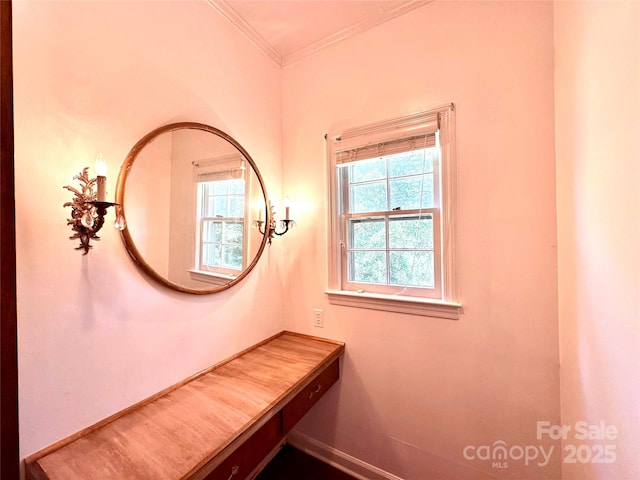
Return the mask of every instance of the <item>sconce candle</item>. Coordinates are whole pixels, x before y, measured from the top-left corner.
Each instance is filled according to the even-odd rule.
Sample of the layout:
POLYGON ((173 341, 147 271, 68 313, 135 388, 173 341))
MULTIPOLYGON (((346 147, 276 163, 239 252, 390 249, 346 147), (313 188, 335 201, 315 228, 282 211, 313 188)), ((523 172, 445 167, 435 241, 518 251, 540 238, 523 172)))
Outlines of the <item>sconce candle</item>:
POLYGON ((106 176, 108 168, 104 157, 102 153, 99 153, 96 159, 94 167, 97 175, 96 181, 97 187, 97 201, 102 202, 106 202, 106 176))
POLYGON ((290 218, 290 201, 289 197, 285 197, 284 203, 285 207, 285 220, 289 220, 290 218))

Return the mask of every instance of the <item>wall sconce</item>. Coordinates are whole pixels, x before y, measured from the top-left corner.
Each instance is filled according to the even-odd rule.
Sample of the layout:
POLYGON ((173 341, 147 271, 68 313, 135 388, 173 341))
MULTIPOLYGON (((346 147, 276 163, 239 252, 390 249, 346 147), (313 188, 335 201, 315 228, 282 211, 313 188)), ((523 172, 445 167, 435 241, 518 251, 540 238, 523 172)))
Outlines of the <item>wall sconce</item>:
MULTIPOLYGON (((277 230, 278 223, 275 218, 276 211, 272 202, 269 202, 269 210, 271 214, 269 217, 268 233, 267 231, 269 245, 271 245, 274 235, 281 236, 288 232, 295 224, 294 220, 290 219, 290 210, 289 199, 285 197, 285 219, 280 220, 280 228, 283 230, 279 232, 277 230)), ((264 220, 256 220, 254 223, 260 232, 264 235, 267 230, 264 220)), ((261 211, 258 218, 263 218, 265 212, 261 211)))
POLYGON ((107 166, 104 156, 100 153, 96 159, 95 165, 96 177, 89 179, 89 167, 85 167, 74 179, 79 181, 81 187, 64 186, 64 188, 74 193, 74 197, 72 201, 64 203, 63 207, 72 207, 71 218, 66 221, 75 233, 68 238, 74 240, 79 238, 80 244, 75 250, 84 250, 85 256, 92 247, 90 239, 100 240, 96 233, 103 227, 105 216, 109 207, 116 206, 116 219, 114 227, 119 230, 123 230, 126 226, 124 218, 121 213, 118 204, 106 201, 106 180, 107 166))

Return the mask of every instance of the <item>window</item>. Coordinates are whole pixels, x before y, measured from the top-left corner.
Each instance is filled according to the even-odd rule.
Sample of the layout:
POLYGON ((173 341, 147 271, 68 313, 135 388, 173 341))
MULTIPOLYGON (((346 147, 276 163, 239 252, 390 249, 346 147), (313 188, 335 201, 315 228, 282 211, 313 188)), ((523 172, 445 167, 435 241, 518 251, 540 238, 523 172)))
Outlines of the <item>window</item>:
POLYGON ((248 196, 248 183, 245 179, 245 169, 244 160, 234 157, 226 157, 213 160, 196 162, 195 166, 197 227, 195 251, 195 269, 192 273, 206 273, 221 277, 235 277, 244 270, 246 261, 243 247, 246 243, 247 231, 245 219, 247 206, 245 200, 248 196))
POLYGON ((199 217, 198 221, 200 230, 198 250, 200 252, 198 269, 202 271, 211 271, 224 274, 237 275, 243 270, 244 213, 245 184, 244 179, 231 179, 198 183, 199 217))
POLYGON ((455 301, 453 214, 454 189, 453 123, 453 104, 436 110, 348 130, 327 137, 332 198, 331 232, 330 301, 352 305, 352 301, 344 298, 358 296, 358 305, 419 314, 408 302, 429 302, 430 306, 421 313, 433 315, 434 304, 439 304, 447 318, 456 318, 460 307, 455 301), (362 304, 365 298, 373 299, 375 306, 362 304))

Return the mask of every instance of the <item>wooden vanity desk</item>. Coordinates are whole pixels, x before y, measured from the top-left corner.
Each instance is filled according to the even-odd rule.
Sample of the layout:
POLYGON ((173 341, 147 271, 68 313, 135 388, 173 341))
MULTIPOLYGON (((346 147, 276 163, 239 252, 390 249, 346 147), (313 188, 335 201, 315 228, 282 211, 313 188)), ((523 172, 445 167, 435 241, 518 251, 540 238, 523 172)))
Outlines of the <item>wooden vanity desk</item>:
POLYGON ((27 480, 241 480, 253 475, 256 469, 283 441, 287 433, 339 377, 339 358, 344 350, 344 343, 287 332, 282 332, 156 395, 32 455, 25 460, 27 480))

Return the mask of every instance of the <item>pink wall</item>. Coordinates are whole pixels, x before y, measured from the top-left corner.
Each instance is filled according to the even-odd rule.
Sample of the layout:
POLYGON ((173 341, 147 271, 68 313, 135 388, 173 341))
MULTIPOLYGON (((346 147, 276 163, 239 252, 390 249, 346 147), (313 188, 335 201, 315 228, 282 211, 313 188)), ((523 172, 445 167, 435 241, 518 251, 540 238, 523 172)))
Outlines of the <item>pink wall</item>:
POLYGON ((287 193, 300 206, 295 233, 286 237, 290 306, 286 317, 290 329, 345 340, 347 346, 343 382, 301 424, 299 432, 405 479, 478 479, 482 478, 557 479, 561 473, 559 443, 536 440, 536 421, 560 422, 559 368, 557 318, 556 237, 553 102, 553 19, 551 2, 434 2, 365 33, 283 68, 284 185, 287 193), (465 312, 459 322, 329 305, 324 293, 327 283, 326 173, 323 136, 329 130, 382 120, 454 101, 457 107, 459 288, 465 312), (546 468, 512 460, 506 469, 492 469, 491 462, 463 458, 464 446, 491 445, 499 439, 513 445, 539 445, 556 448, 546 468), (324 330, 311 326, 314 306, 325 310, 324 330))
POLYGON ((202 369, 283 328, 281 317, 283 289, 272 271, 281 251, 276 247, 267 250, 253 273, 240 285, 222 294, 198 297, 175 293, 155 284, 142 275, 128 257, 116 230, 106 226, 93 250, 86 257, 74 249, 62 204, 72 198, 61 186, 75 184, 71 177, 93 162, 98 151, 103 151, 109 165, 108 191, 113 197, 119 166, 135 142, 151 129, 176 121, 196 121, 216 126, 236 138, 259 164, 270 192, 281 192, 281 70, 205 2, 14 2, 14 25, 17 240, 21 453, 25 456, 202 369))
POLYGON ((639 45, 638 2, 558 2, 554 8, 550 2, 435 2, 280 70, 204 2, 28 2, 14 2, 14 32, 21 451, 26 456, 284 327, 347 342, 342 382, 302 422, 297 431, 406 479, 568 479, 627 480, 639 478, 640 392, 637 383, 639 337, 639 185, 640 60, 639 45), (109 191, 113 196, 119 164, 141 135, 163 124, 183 120, 206 122, 233 135, 256 160, 276 202, 284 185, 294 203, 295 232, 278 239, 244 282, 222 295, 195 297, 170 292, 146 279, 128 259, 117 232, 108 227, 87 257, 74 250, 62 204, 71 197, 62 188, 102 150, 110 166, 109 191), (326 176, 323 135, 328 131, 423 110, 453 101, 457 106, 459 287, 465 315, 455 321, 333 306, 326 300, 326 176), (560 443, 535 438, 537 420, 554 424, 605 421, 618 427, 617 462, 611 465, 563 465, 560 443), (499 439, 513 445, 555 448, 546 468, 511 459, 507 469, 492 469, 490 462, 463 458, 464 447, 490 445, 499 439), (325 328, 312 328, 312 308, 325 309, 325 328), (556 266, 556 178, 559 248, 556 266))
POLYGON ((617 436, 608 440, 578 441, 569 433, 565 448, 575 445, 613 445, 617 458, 612 464, 568 463, 563 466, 563 480, 630 480, 640 478, 640 309, 640 137, 640 3, 636 1, 615 2, 557 2, 555 7, 556 79, 556 125, 558 206, 560 359, 562 368, 562 423, 571 426, 578 422, 597 424, 603 421, 617 429, 617 436))

